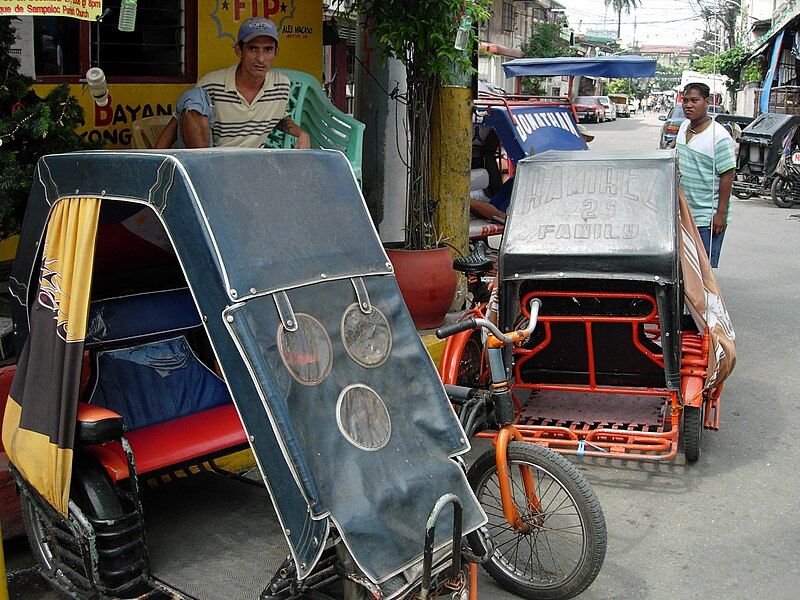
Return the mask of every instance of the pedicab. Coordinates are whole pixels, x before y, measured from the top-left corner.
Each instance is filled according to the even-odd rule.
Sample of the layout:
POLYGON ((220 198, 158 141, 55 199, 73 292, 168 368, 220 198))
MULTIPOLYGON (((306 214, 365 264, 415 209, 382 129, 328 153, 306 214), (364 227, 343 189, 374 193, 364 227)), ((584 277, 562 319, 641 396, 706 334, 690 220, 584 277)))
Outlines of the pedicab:
POLYGON ((460 458, 470 447, 407 311, 347 160, 340 152, 212 149, 167 152, 88 152, 42 157, 37 166, 11 282, 12 307, 18 360, 4 409, 2 440, 20 494, 27 533, 42 574, 63 595, 80 598, 187 597, 202 598, 399 597, 476 596, 476 584, 462 562, 484 560, 491 546, 480 529, 487 519, 469 485, 460 458), (251 448, 258 471, 245 474, 197 468, 241 448, 251 448), (143 482, 170 482, 153 489, 143 482))
MULTIPOLYGON (((662 462, 676 457, 681 437, 687 461, 699 459, 702 429, 718 429, 723 382, 735 364, 734 330, 683 195, 676 186, 676 160, 669 150, 636 157, 575 152, 550 152, 520 161, 499 258, 499 272, 493 298, 464 315, 494 318, 502 332, 513 331, 530 316, 530 301, 540 300, 539 326, 527 342, 511 350, 513 363, 511 387, 515 405, 514 421, 523 438, 566 454, 662 462)), ((490 371, 479 330, 465 330, 449 339, 439 371, 445 384, 488 385, 490 371)), ((481 273, 491 268, 491 263, 473 255, 468 261, 456 261, 456 268, 465 273, 481 273)), ((496 437, 494 430, 479 435, 496 437)))
POLYGON ((524 58, 511 60, 502 65, 508 78, 527 76, 569 76, 569 93, 567 97, 551 96, 500 95, 489 93, 481 93, 475 103, 472 169, 473 173, 473 193, 482 192, 491 204, 477 200, 471 200, 472 217, 469 230, 470 239, 477 240, 502 233, 505 207, 510 196, 510 183, 502 181, 505 169, 510 180, 514 175, 516 163, 524 158, 552 150, 588 150, 587 145, 578 128, 578 116, 571 101, 574 76, 639 78, 652 76, 656 69, 656 59, 638 56, 604 56, 592 58, 558 57, 554 58, 524 58))
POLYGON ((737 167, 732 189, 733 193, 740 198, 747 198, 756 195, 772 193, 773 200, 778 207, 785 207, 793 205, 792 198, 791 185, 786 185, 793 163, 794 137, 800 123, 800 116, 774 113, 763 113, 742 129, 738 142, 737 167))

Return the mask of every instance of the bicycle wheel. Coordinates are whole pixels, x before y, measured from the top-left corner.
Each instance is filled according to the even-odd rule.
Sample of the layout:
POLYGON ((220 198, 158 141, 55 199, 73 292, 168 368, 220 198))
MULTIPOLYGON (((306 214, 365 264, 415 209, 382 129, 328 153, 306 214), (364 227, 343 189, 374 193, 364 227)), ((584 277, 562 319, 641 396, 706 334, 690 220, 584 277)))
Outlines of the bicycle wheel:
POLYGON ((606 527, 603 513, 595 494, 583 476, 567 459, 544 447, 524 442, 511 442, 508 447, 514 501, 524 521, 531 526, 528 533, 519 533, 504 519, 494 449, 480 456, 469 470, 468 479, 489 518, 488 526, 494 538, 495 553, 484 565, 485 570, 506 590, 528 599, 560 600, 574 597, 589 587, 596 577, 604 560, 606 548, 606 527), (539 509, 532 507, 525 494, 520 469, 514 466, 531 468, 539 509))
POLYGON ((463 386, 475 388, 485 388, 483 368, 483 348, 480 330, 476 330, 467 340, 462 353, 459 365, 456 384, 463 386))
POLYGON ((775 205, 780 208, 790 208, 795 204, 791 192, 791 185, 780 177, 776 177, 771 186, 771 197, 775 205))

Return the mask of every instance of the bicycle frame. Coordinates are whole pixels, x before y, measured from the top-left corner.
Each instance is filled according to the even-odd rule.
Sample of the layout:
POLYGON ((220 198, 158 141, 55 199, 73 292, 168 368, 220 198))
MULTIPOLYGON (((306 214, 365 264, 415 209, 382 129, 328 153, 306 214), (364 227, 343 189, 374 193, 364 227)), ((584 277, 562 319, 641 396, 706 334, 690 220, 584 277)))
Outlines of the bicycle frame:
MULTIPOLYGON (((661 335, 656 300, 651 294, 633 293, 559 291, 535 290, 525 295, 521 303, 525 307, 534 298, 562 297, 643 300, 650 303, 651 310, 643 316, 575 315, 536 315, 544 328, 544 340, 531 349, 515 348, 513 352, 515 357, 514 376, 510 391, 515 410, 513 422, 523 441, 538 443, 562 454, 658 462, 672 460, 677 455, 682 406, 705 407, 704 428, 715 430, 719 428, 719 402, 722 387, 709 394, 703 390, 708 364, 709 334, 683 331, 681 342, 681 393, 658 387, 628 387, 597 384, 593 330, 594 324, 614 322, 631 324, 632 344, 650 361, 663 368, 663 357, 644 346, 637 335, 640 325, 648 325, 647 334, 655 340, 661 335), (604 427, 591 428, 586 424, 559 422, 555 424, 523 424, 523 406, 514 393, 517 389, 622 395, 663 397, 668 408, 667 429, 658 431, 604 427), (586 353, 589 370, 587 384, 525 383, 521 367, 553 341, 552 323, 576 323, 584 325, 586 353)), ((472 330, 459 333, 448 340, 439 373, 445 383, 457 382, 461 355, 472 330)), ((466 315, 478 318, 485 316, 486 303, 473 307, 466 315)), ((485 431, 477 433, 476 437, 493 439, 497 445, 501 432, 485 431)), ((488 348, 490 364, 493 349, 488 348)), ((527 309, 523 308, 523 315, 529 317, 527 309)))
MULTIPOLYGON (((493 324, 485 318, 478 308, 473 317, 437 331, 437 337, 446 337, 447 331, 466 329, 463 333, 471 334, 475 326, 484 327, 491 332, 487 340, 488 355, 491 377, 491 383, 487 399, 491 401, 496 421, 499 429, 494 441, 496 452, 495 456, 504 517, 509 524, 520 533, 529 533, 532 525, 523 520, 513 499, 510 470, 507 458, 508 445, 510 441, 527 441, 514 422, 516 418, 503 352, 506 345, 519 345, 530 336, 536 326, 538 311, 541 304, 536 298, 530 298, 528 302, 535 310, 527 309, 528 326, 524 329, 504 334, 493 324)), ((519 466, 529 507, 540 512, 541 507, 530 467, 519 466)), ((476 404, 471 407, 476 411, 481 409, 483 405, 476 404)))

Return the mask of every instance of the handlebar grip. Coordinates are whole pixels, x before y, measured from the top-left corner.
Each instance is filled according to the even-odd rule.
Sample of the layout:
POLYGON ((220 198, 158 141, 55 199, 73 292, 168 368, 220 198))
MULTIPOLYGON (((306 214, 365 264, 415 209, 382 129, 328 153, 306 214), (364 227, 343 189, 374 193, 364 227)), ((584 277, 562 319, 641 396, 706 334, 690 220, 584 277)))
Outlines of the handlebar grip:
POLYGON ((474 397, 478 391, 474 388, 464 386, 445 384, 444 387, 447 394, 451 399, 456 398, 454 399, 468 400, 474 397))
POLYGON ((442 339, 449 337, 457 333, 478 327, 474 317, 470 317, 462 321, 449 325, 437 329, 435 333, 437 338, 442 339))

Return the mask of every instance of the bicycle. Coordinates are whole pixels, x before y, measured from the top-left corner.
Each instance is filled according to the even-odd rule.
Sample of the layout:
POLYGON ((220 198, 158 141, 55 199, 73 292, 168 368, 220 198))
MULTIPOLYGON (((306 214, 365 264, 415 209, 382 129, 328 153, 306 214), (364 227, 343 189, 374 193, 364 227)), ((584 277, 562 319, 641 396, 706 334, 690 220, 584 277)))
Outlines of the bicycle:
POLYGON ((452 385, 445 385, 447 393, 458 408, 460 421, 470 439, 485 429, 496 429, 495 447, 484 452, 467 472, 468 479, 489 518, 488 528, 494 539, 494 552, 482 566, 504 588, 522 597, 534 600, 568 599, 577 595, 589 587, 600 571, 606 553, 606 528, 604 516, 597 497, 581 473, 567 459, 545 447, 524 441, 514 423, 515 417, 509 382, 511 347, 521 345, 534 331, 541 302, 534 298, 530 303, 530 317, 526 326, 504 335, 492 321, 474 314, 457 323, 440 328, 435 334, 441 339, 479 328, 488 332, 486 342, 490 379, 487 389, 452 385))

